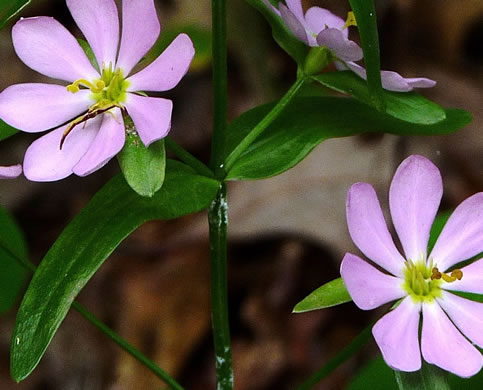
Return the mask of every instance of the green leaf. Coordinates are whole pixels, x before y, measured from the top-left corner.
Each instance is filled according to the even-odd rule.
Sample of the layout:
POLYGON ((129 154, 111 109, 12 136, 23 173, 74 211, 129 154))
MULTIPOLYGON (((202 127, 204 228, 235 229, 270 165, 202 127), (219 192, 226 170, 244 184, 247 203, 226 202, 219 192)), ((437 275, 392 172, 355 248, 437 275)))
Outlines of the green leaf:
POLYGON ((348 302, 352 300, 347 290, 342 278, 338 278, 323 285, 314 291, 296 305, 293 310, 294 313, 300 313, 334 306, 348 302))
POLYGON ((295 60, 299 66, 303 66, 309 49, 305 44, 297 39, 284 24, 283 20, 270 9, 267 6, 262 0, 246 0, 248 4, 249 4, 260 12, 268 22, 272 29, 272 34, 275 40, 281 48, 295 60))
POLYGON ((16 258, 27 259, 27 251, 25 242, 21 231, 13 219, 7 213, 4 209, 0 207, 0 314, 2 314, 11 308, 16 301, 22 289, 26 279, 27 273, 26 268, 19 264, 16 258))
POLYGON ((131 131, 134 126, 130 118, 124 118, 127 132, 125 144, 122 150, 118 155, 120 166, 123 174, 130 187, 141 196, 152 197, 162 187, 165 175, 166 159, 164 140, 160 140, 152 144, 147 149, 144 145, 139 136, 135 131, 131 131))
POLYGON ((360 35, 367 75, 367 81, 371 104, 381 111, 385 111, 385 104, 380 72, 380 58, 376 14, 373 0, 348 0, 355 15, 360 35))
MULTIPOLYGON (((424 125, 437 123, 445 119, 446 115, 444 109, 435 103, 414 92, 401 93, 383 90, 383 94, 386 105, 386 113, 394 117, 407 122, 424 125)), ((312 78, 327 87, 343 93, 351 95, 363 103, 369 103, 370 97, 368 87, 366 82, 351 71, 343 71, 339 72, 328 72, 312 78)))
POLYGON ((163 30, 155 44, 153 46, 141 61, 141 66, 147 66, 159 56, 180 33, 186 33, 192 41, 195 49, 195 55, 189 69, 194 71, 206 69, 210 64, 212 59, 212 35, 210 30, 202 26, 194 24, 188 24, 186 25, 177 25, 169 26, 163 30))
POLYGON ((100 74, 102 72, 101 71, 94 53, 92 49, 87 41, 81 38, 78 38, 77 40, 79 44, 85 53, 91 64, 100 74))
POLYGON ((114 250, 132 231, 145 222, 154 219, 172 219, 207 208, 215 196, 220 182, 198 175, 186 165, 168 159, 165 184, 152 198, 141 197, 131 190, 121 175, 116 176, 103 187, 65 229, 46 255, 36 272, 24 297, 18 313, 11 347, 11 375, 15 380, 20 381, 27 377, 37 365, 77 295, 101 265, 114 250))
POLYGON ((431 253, 431 251, 435 244, 437 239, 439 236, 443 228, 453 211, 454 210, 450 210, 448 211, 442 212, 437 215, 435 219, 431 228, 430 235, 428 243, 428 253, 431 253))
POLYGON ((0 141, 2 141, 12 136, 18 132, 18 130, 10 126, 0 119, 0 141))
MULTIPOLYGON (((227 178, 231 180, 239 179, 244 180, 259 179, 273 176, 281 173, 293 167, 309 154, 318 144, 329 138, 350 136, 367 132, 388 133, 400 135, 439 135, 451 133, 471 122, 471 114, 463 110, 450 109, 446 110, 446 119, 434 125, 422 125, 405 122, 383 113, 353 99, 330 97, 304 97, 295 99, 284 111, 265 131, 240 157, 235 163, 229 172, 227 178)), ((274 103, 257 107, 243 114, 232 122, 229 126, 228 133, 229 137, 227 150, 231 151, 260 120, 270 111, 274 103)))
POLYGON ((399 390, 449 390, 450 388, 447 378, 447 373, 434 365, 430 365, 424 362, 423 363, 421 369, 415 372, 410 372, 394 371, 396 380, 399 390))
POLYGON ((0 29, 4 28, 7 23, 14 17, 25 7, 30 3, 30 0, 0 0, 0 29))
MULTIPOLYGON (((398 390, 398 386, 393 371, 387 366, 382 358, 378 357, 364 367, 352 381, 347 388, 347 390, 398 390)), ((480 371, 478 374, 470 378, 461 378, 453 374, 449 374, 448 377, 449 388, 457 390, 468 390, 483 389, 483 371, 480 371)), ((427 389, 427 387, 421 387, 421 389, 427 389)))

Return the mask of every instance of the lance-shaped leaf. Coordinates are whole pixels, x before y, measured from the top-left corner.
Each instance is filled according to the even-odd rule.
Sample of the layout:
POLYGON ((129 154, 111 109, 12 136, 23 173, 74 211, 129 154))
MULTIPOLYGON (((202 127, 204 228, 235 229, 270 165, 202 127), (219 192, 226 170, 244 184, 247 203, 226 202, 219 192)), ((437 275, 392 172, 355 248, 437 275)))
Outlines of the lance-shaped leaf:
POLYGON ((280 16, 276 15, 262 0, 246 0, 248 4, 249 4, 260 12, 268 22, 272 29, 272 34, 275 40, 281 48, 295 60, 299 66, 302 66, 308 52, 308 47, 294 36, 285 25, 280 16))
MULTIPOLYGON (((383 94, 386 105, 386 113, 400 120, 412 123, 425 125, 438 123, 447 117, 443 108, 435 103, 414 92, 407 92, 405 93, 383 90, 383 94)), ((370 102, 370 95, 367 84, 365 81, 350 71, 342 71, 338 72, 328 72, 311 78, 327 87, 340 92, 351 95, 360 101, 366 103, 370 102)))
POLYGON ((10 309, 17 299, 25 282, 27 270, 18 261, 19 258, 27 262, 27 251, 24 239, 20 229, 15 222, 7 213, 4 209, 0 207, 0 315, 10 309))
POLYGON ((311 293, 296 305, 293 310, 294 313, 300 313, 334 306, 348 302, 352 300, 346 288, 342 278, 337 278, 323 285, 311 293))
POLYGON ((160 140, 152 144, 147 148, 142 142, 134 127, 131 118, 125 116, 124 120, 127 134, 125 144, 122 150, 118 155, 118 158, 122 172, 127 182, 131 188, 141 196, 152 197, 162 187, 165 175, 166 157, 164 140, 160 140))
MULTIPOLYGON (((259 179, 277 175, 293 167, 309 154, 321 142, 330 138, 350 136, 367 132, 386 133, 401 135, 441 135, 451 133, 468 124, 471 120, 471 114, 463 110, 451 109, 446 110, 446 119, 433 125, 424 125, 409 123, 380 112, 363 103, 353 99, 329 97, 304 97, 295 99, 284 111, 240 157, 228 173, 227 178, 243 180, 259 179)), ((227 150, 232 150, 256 125, 274 107, 273 103, 257 107, 243 114, 231 123, 228 131, 229 137, 227 150)))
POLYGON ((35 368, 64 318, 76 296, 101 265, 125 237, 144 222, 155 219, 170 219, 205 209, 215 196, 219 185, 217 181, 198 175, 182 163, 168 160, 164 186, 152 198, 140 197, 128 186, 121 175, 116 176, 103 187, 65 229, 43 259, 32 280, 24 297, 18 313, 12 341, 11 356, 11 376, 18 381, 23 380, 35 368))
POLYGON ((0 29, 2 29, 8 22, 12 18, 16 15, 26 6, 30 3, 30 0, 0 0, 0 29))
POLYGON ((377 24, 375 8, 373 0, 348 0, 355 15, 359 32, 364 56, 364 61, 367 73, 367 80, 369 92, 371 97, 370 101, 379 111, 385 111, 385 104, 380 71, 380 57, 377 24))

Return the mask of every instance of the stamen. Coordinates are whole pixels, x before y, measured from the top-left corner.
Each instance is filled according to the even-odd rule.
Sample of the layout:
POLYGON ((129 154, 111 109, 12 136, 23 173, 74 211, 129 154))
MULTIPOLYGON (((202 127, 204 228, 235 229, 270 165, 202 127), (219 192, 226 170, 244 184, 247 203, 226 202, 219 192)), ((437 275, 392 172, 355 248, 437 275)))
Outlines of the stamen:
POLYGON ((348 13, 346 21, 342 29, 343 30, 351 26, 357 26, 357 22, 354 14, 352 11, 348 12, 348 13))
POLYGON ((66 87, 68 91, 72 93, 76 93, 80 90, 79 85, 82 85, 88 87, 94 93, 98 93, 102 92, 105 87, 105 82, 102 80, 97 80, 94 84, 85 79, 80 79, 66 87))
POLYGON ((463 276, 463 272, 459 269, 456 269, 452 271, 450 275, 449 275, 445 273, 441 273, 435 266, 432 270, 431 280, 439 279, 443 279, 446 283, 451 283, 457 280, 461 280, 463 276))

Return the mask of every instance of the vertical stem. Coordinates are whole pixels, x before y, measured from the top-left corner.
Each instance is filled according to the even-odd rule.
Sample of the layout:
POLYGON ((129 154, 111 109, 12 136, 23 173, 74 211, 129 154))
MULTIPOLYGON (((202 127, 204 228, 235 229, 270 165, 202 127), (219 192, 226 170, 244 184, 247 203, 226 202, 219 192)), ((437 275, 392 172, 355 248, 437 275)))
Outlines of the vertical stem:
POLYGON ((212 322, 216 362, 217 390, 229 390, 233 389, 233 374, 228 312, 227 281, 227 227, 228 223, 226 189, 226 184, 222 183, 216 197, 213 201, 210 207, 208 216, 209 220, 210 243, 211 265, 211 293, 212 315, 212 322))
POLYGON ((223 166, 224 152, 226 141, 227 113, 227 102, 228 98, 227 89, 227 49, 226 26, 226 0, 212 0, 212 31, 213 77, 214 110, 212 148, 210 165, 216 177, 222 178, 224 170, 223 166))

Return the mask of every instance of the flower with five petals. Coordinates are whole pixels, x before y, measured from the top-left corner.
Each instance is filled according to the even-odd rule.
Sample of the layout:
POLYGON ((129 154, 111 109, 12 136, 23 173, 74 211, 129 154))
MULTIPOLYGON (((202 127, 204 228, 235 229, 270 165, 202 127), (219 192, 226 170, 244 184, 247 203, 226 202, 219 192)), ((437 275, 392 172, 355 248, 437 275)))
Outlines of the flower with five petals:
POLYGON ((160 26, 152 0, 122 0, 122 29, 120 25, 117 7, 114 0, 67 0, 67 5, 75 21, 86 38, 95 55, 100 71, 93 66, 77 41, 59 22, 49 17, 24 18, 17 22, 12 29, 12 37, 15 50, 20 59, 31 68, 47 76, 70 83, 66 85, 34 83, 19 84, 8 87, 0 95, 0 118, 13 127, 26 132, 39 132, 54 128, 51 132, 33 142, 27 150, 24 161, 24 175, 32 181, 55 181, 66 177, 73 173, 80 176, 88 175, 102 167, 124 147, 125 131, 122 115, 122 110, 129 114, 144 145, 148 146, 153 142, 166 136, 171 126, 172 101, 164 98, 147 96, 139 91, 161 92, 173 88, 187 72, 194 54, 193 44, 187 35, 181 33, 156 60, 139 71, 133 72, 134 67, 154 44, 160 32, 160 26))
POLYGON ((389 192, 389 204, 393 223, 405 255, 400 254, 391 237, 373 187, 366 183, 356 183, 350 189, 347 198, 347 221, 350 234, 355 244, 372 264, 351 253, 345 255, 341 265, 341 275, 349 293, 356 305, 363 310, 370 310, 392 301, 398 301, 397 305, 374 325, 372 332, 386 362, 393 369, 403 371, 415 371, 421 369, 421 357, 428 362, 462 377, 468 377, 477 373, 483 365, 483 358, 480 352, 473 344, 483 348, 483 304, 463 297, 458 292, 483 294, 483 259, 477 260, 459 269, 454 266, 483 252, 483 191, 468 198, 457 207, 448 220, 429 255, 427 251, 430 230, 442 198, 442 181, 438 168, 423 156, 412 155, 402 162, 395 173, 389 192))

